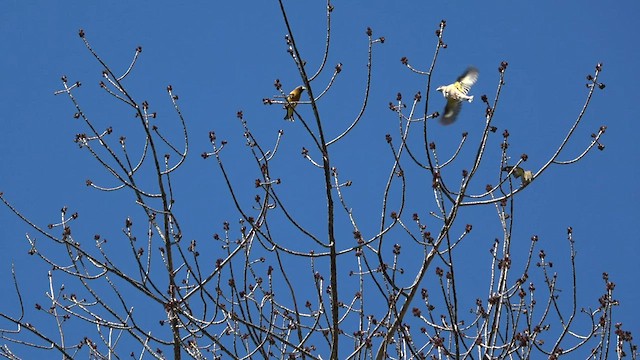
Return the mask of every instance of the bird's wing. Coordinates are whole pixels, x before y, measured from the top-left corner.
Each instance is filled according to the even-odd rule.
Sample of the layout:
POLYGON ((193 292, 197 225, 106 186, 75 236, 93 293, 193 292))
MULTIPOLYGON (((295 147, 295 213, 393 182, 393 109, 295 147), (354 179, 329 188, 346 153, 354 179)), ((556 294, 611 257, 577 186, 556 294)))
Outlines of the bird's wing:
POLYGON ((470 67, 457 79, 456 84, 457 89, 467 95, 472 86, 476 83, 479 73, 476 68, 470 67))
POLYGON ((296 102, 300 100, 301 95, 301 91, 296 88, 289 94, 288 99, 289 102, 296 102))
POLYGON ((293 121, 293 117, 294 111, 293 109, 297 104, 298 99, 299 101, 300 95, 294 88, 294 90, 290 92, 286 99, 288 101, 287 102, 284 106, 285 110, 286 108, 286 113, 284 119, 287 120, 293 121))
POLYGON ((502 171, 509 172, 513 171, 512 172, 512 175, 516 178, 518 178, 524 175, 526 171, 523 168, 519 167, 520 166, 514 168, 513 166, 506 166, 502 168, 502 171))
POLYGON ((455 121, 461 109, 462 103, 460 100, 452 99, 448 99, 444 111, 444 113, 439 122, 444 125, 449 125, 455 121))
POLYGON ((296 102, 300 100, 302 92, 306 89, 302 86, 298 86, 290 92, 287 98, 289 102, 296 102))
POLYGON ((514 171, 513 170, 513 174, 515 178, 519 178, 523 176, 524 176, 525 171, 524 169, 520 167, 516 167, 514 171))

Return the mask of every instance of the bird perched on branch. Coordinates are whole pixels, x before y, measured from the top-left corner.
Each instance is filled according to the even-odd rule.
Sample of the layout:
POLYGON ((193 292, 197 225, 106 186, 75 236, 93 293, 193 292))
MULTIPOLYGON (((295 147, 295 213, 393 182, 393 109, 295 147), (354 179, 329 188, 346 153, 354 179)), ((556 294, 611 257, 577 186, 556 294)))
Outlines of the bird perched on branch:
POLYGON ((284 118, 285 120, 294 121, 294 108, 296 107, 297 103, 300 99, 302 92, 307 89, 303 86, 298 86, 290 92, 286 99, 286 103, 283 107, 287 110, 284 118))
POLYGON ((506 166, 502 168, 502 171, 508 172, 512 171, 512 175, 516 178, 521 178, 522 184, 524 186, 528 185, 532 181, 533 177, 533 175, 532 171, 528 170, 524 170, 524 169, 520 167, 516 167, 510 166, 506 166))
POLYGON ((477 69, 473 67, 469 67, 455 82, 449 85, 439 87, 435 90, 441 91, 447 102, 445 107, 443 116, 440 121, 444 125, 448 125, 454 122, 461 109, 462 103, 465 100, 469 102, 473 102, 473 96, 469 96, 467 95, 470 89, 477 81, 479 73, 477 69))

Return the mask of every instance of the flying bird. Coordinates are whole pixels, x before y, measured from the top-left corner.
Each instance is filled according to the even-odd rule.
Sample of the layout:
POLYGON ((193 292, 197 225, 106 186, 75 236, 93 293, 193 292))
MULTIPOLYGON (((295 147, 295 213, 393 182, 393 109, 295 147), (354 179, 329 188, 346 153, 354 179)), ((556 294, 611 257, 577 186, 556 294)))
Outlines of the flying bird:
POLYGON ((286 103, 283 107, 287 110, 284 118, 285 120, 294 121, 294 108, 296 107, 297 103, 300 99, 302 92, 307 89, 303 86, 298 86, 290 92, 286 99, 286 103))
POLYGON ((444 125, 448 125, 454 122, 461 109, 462 103, 465 100, 469 102, 473 102, 473 96, 469 96, 467 95, 472 86, 476 83, 479 73, 477 69, 473 67, 469 67, 453 84, 438 87, 436 90, 441 91, 447 102, 444 110, 444 114, 440 121, 444 125))
POLYGON ((508 172, 512 171, 512 175, 516 178, 521 178, 522 184, 524 186, 528 185, 533 179, 533 175, 532 171, 528 170, 524 170, 524 169, 520 167, 516 167, 510 166, 506 166, 502 168, 502 171, 508 172))

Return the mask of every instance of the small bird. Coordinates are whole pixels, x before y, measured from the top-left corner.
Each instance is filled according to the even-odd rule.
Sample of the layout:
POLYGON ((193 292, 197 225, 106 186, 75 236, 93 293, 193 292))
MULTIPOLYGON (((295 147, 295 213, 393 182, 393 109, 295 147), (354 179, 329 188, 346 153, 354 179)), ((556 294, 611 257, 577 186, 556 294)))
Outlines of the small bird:
POLYGON ((529 184, 533 179, 533 175, 532 171, 528 170, 524 170, 524 169, 520 167, 516 167, 510 166, 506 166, 502 168, 502 171, 508 172, 512 171, 512 175, 516 178, 522 178, 522 185, 525 186, 529 184))
POLYGON ((438 87, 436 90, 441 91, 447 102, 444 110, 444 114, 440 121, 444 125, 448 125, 454 122, 461 109, 462 101, 465 100, 469 102, 473 102, 473 96, 469 96, 467 95, 470 89, 477 81, 479 73, 477 69, 473 67, 469 67, 453 84, 438 87))
POLYGON ((284 118, 285 120, 294 121, 294 108, 296 107, 297 103, 300 99, 302 92, 307 89, 303 86, 298 86, 290 92, 286 99, 287 103, 284 106, 286 113, 284 118))

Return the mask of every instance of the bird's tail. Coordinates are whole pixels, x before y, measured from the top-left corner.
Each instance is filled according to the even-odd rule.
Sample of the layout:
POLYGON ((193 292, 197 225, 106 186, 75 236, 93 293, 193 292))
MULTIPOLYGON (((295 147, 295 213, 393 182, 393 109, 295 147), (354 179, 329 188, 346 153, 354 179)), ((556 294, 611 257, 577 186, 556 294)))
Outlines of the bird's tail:
POLYGON ((475 96, 470 96, 470 99, 469 97, 468 102, 472 102, 474 97, 475 96))

